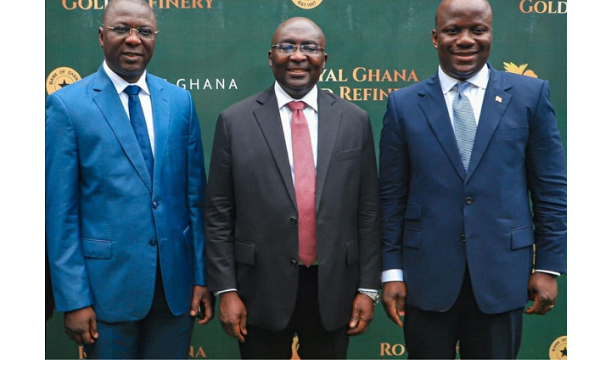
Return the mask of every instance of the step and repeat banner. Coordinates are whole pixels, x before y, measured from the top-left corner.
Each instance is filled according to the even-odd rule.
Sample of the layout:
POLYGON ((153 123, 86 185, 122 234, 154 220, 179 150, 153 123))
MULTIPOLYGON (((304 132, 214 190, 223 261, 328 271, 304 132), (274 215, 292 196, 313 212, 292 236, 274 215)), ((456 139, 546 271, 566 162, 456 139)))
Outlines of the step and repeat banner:
MULTIPOLYGON (((206 167, 209 163, 214 130, 219 112, 230 105, 270 86, 274 80, 267 58, 273 32, 284 19, 297 16, 310 18, 322 28, 327 40, 328 63, 318 85, 356 104, 369 112, 377 146, 389 92, 426 79, 437 72, 437 51, 432 47, 431 37, 438 0, 148 0, 156 14, 159 31, 154 57, 148 67, 149 71, 189 91, 193 97, 201 124, 206 167)), ((494 37, 490 62, 495 69, 541 78, 550 81, 552 99, 565 150, 567 145, 567 1, 527 0, 490 0, 494 13, 494 37)), ((45 86, 46 96, 98 70, 104 56, 98 40, 98 30, 107 0, 45 0, 45 86)), ((559 300, 553 311, 544 317, 525 316, 521 359, 567 359, 567 275, 559 277, 559 300)), ((374 321, 365 335, 351 339, 348 355, 350 359, 403 359, 407 358, 402 331, 390 322, 379 303, 374 321)), ((208 326, 195 327, 189 354, 193 359, 239 359, 237 342, 224 334, 217 317, 208 326)), ((48 322, 45 346, 46 359, 85 359, 85 353, 65 336, 62 314, 58 313, 48 322)))

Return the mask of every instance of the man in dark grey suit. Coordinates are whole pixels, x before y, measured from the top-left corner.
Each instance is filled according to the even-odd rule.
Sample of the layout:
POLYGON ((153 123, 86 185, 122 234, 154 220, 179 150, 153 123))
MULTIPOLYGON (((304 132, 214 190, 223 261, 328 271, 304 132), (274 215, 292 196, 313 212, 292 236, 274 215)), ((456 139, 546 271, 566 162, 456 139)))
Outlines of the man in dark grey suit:
POLYGON ((301 358, 345 358, 350 335, 364 333, 373 317, 380 280, 380 226, 376 161, 369 117, 363 110, 328 92, 318 90, 316 84, 327 60, 324 35, 317 25, 305 18, 292 18, 281 24, 274 33, 268 59, 277 83, 272 87, 232 106, 221 113, 215 134, 205 208, 207 249, 207 269, 209 289, 221 296, 220 319, 226 333, 239 339, 242 358, 290 358, 293 335, 298 333, 301 358))

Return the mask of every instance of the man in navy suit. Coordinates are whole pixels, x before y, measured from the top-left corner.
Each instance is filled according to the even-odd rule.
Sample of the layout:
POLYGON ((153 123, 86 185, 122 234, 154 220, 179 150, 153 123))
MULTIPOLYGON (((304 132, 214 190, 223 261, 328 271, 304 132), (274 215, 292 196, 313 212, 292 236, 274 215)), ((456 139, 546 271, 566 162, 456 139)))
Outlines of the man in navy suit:
POLYGON ((487 64, 492 42, 492 9, 486 0, 443 0, 438 8, 432 38, 440 63, 438 75, 390 95, 381 138, 380 183, 383 229, 383 303, 390 320, 402 326, 400 316, 404 316, 404 331, 409 358, 454 358, 456 343, 460 342, 460 358, 516 358, 521 340, 522 314, 528 298, 535 302, 525 313, 544 315, 555 306, 557 294, 557 276, 566 272, 566 183, 565 160, 546 81, 497 71, 487 64))
POLYGON ((203 217, 205 176, 199 124, 193 102, 188 92, 147 73, 146 67, 152 56, 158 32, 154 13, 146 2, 139 0, 113 0, 106 6, 98 37, 106 59, 98 72, 49 96, 46 105, 46 227, 48 235, 48 251, 57 310, 64 311, 66 332, 76 343, 84 345, 88 358, 187 358, 195 316, 201 317, 200 324, 206 323, 212 316, 211 299, 205 284, 203 217))

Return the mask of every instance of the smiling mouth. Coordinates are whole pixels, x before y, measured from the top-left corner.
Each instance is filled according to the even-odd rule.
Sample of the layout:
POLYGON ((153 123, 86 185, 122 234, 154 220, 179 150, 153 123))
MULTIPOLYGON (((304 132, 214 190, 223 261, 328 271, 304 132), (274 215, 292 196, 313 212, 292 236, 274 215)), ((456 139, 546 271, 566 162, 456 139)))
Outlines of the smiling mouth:
POLYGON ((128 52, 121 54, 128 60, 136 60, 140 58, 141 58, 141 54, 137 53, 133 53, 128 52))
POLYGON ((297 69, 288 69, 288 72, 293 75, 301 75, 307 73, 307 70, 305 69, 301 69, 295 68, 297 69))

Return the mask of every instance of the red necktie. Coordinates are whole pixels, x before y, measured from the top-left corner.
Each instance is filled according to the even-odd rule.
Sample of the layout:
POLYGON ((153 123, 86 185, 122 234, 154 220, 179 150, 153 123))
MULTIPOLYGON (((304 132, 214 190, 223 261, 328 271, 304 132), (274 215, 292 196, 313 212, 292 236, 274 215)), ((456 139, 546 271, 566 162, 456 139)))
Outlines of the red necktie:
POLYGON ((317 257, 316 216, 316 174, 310 135, 307 122, 303 112, 305 106, 305 102, 291 102, 286 105, 292 110, 292 119, 291 121, 292 129, 293 166, 294 170, 295 192, 299 216, 298 223, 299 260, 305 265, 309 267, 317 257))

